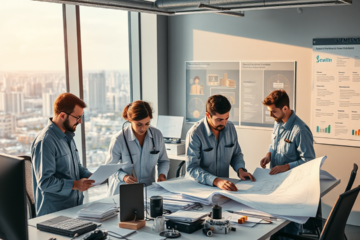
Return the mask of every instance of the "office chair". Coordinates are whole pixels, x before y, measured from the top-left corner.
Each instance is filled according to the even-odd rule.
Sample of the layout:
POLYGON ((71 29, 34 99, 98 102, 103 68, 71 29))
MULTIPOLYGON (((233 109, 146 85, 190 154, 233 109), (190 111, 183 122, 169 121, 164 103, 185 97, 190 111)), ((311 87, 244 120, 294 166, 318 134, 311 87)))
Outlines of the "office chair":
POLYGON ((32 167, 31 157, 29 156, 18 156, 25 160, 25 175, 26 195, 27 208, 29 213, 28 216, 29 219, 35 218, 36 216, 35 205, 35 201, 33 189, 32 167))
POLYGON ((181 161, 178 166, 176 172, 176 178, 181 177, 183 177, 185 175, 182 170, 183 165, 187 162, 185 161, 181 161))
POLYGON ((355 162, 354 165, 354 166, 350 176, 350 178, 348 182, 348 184, 346 188, 345 192, 349 191, 351 189, 357 174, 358 166, 355 162))
MULTIPOLYGON (((340 195, 338 199, 333 207, 327 220, 325 223, 323 230, 320 235, 319 240, 330 240, 328 239, 344 240, 346 239, 345 232, 346 223, 360 190, 360 184, 359 186, 340 195)), ((275 237, 280 236, 296 240, 313 240, 314 238, 307 237, 295 235, 287 233, 280 233, 275 233, 275 237)))
MULTIPOLYGON (((319 238, 320 236, 320 232, 321 232, 323 227, 322 222, 322 214, 321 205, 321 201, 320 199, 318 210, 315 218, 310 218, 303 226, 303 228, 309 230, 314 234, 315 231, 316 233, 316 234, 319 238)), ((351 189, 357 174, 358 166, 355 162, 354 165, 352 172, 351 170, 350 178, 347 185, 345 192, 349 191, 351 189)), ((345 239, 347 239, 346 237, 345 235, 345 239)))

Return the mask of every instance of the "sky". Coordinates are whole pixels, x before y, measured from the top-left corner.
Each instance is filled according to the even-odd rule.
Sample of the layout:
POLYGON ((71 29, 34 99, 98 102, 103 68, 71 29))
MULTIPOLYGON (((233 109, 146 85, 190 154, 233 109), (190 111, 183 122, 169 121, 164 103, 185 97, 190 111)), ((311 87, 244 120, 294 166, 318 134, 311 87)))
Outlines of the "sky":
MULTIPOLYGON (((62 17, 62 5, 57 3, 40 2, 29 0, 2 0, 0 11, 0 72, 5 71, 65 71, 64 46, 63 22, 62 17)), ((99 8, 89 7, 80 7, 80 17, 82 48, 83 70, 88 71, 111 70, 125 70, 129 68, 128 37, 128 23, 126 11, 99 8)))

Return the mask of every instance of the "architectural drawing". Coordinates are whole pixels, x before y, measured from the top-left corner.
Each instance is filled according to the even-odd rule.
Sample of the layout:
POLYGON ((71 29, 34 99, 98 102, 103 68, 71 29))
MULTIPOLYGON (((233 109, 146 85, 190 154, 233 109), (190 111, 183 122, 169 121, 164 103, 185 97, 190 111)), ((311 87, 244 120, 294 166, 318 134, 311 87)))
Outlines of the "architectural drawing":
POLYGON ((209 200, 210 201, 215 194, 219 194, 258 210, 272 214, 289 216, 310 217, 315 217, 320 196, 320 176, 319 171, 321 164, 327 157, 321 157, 301 165, 286 172, 274 175, 269 175, 269 169, 265 169, 257 168, 253 174, 256 179, 256 182, 242 181, 236 184, 240 190, 236 192, 232 192, 218 189, 219 188, 203 185, 198 183, 189 178, 185 178, 177 180, 155 183, 169 191, 209 200))

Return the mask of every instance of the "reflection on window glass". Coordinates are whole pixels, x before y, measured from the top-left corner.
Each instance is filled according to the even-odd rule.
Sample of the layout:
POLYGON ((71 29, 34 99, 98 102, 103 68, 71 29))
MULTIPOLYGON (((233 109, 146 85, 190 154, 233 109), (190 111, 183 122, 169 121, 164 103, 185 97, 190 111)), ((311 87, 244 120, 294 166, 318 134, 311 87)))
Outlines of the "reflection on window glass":
POLYGON ((104 164, 106 159, 110 142, 113 135, 120 131, 124 121, 121 116, 123 108, 130 102, 129 59, 128 34, 128 13, 125 11, 88 7, 80 7, 80 14, 83 68, 83 79, 84 99, 88 106, 85 110, 86 159, 89 170, 94 171, 100 164, 104 164))
POLYGON ((30 146, 39 132, 47 123, 48 118, 53 116, 53 102, 59 94, 66 91, 65 70, 62 11, 62 6, 58 4, 21 0, 15 1, 3 1, 0 10, 0 152, 15 155, 30 154, 30 146))

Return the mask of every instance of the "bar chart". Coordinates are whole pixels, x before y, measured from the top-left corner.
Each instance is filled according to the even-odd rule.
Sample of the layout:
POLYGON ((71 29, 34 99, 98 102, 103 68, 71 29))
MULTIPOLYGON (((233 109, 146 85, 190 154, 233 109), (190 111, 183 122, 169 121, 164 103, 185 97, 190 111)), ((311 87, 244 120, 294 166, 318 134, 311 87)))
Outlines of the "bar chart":
POLYGON ((352 130, 352 135, 355 136, 360 136, 360 129, 356 129, 358 130, 352 130))
POLYGON ((331 132, 331 125, 327 125, 329 126, 324 128, 324 127, 317 126, 316 131, 317 129, 317 133, 326 133, 330 134, 331 132))

